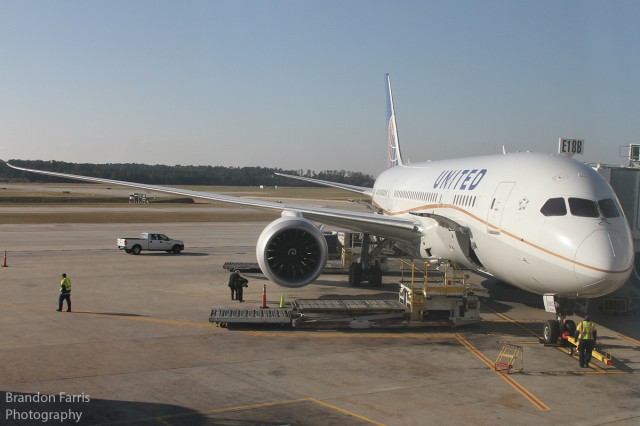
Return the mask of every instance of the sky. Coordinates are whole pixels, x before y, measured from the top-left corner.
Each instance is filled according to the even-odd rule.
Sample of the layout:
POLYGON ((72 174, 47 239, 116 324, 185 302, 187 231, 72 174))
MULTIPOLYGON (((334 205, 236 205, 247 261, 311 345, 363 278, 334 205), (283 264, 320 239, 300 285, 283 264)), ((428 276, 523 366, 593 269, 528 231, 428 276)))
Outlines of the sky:
POLYGON ((585 139, 585 152, 580 161, 625 165, 626 145, 640 142, 640 1, 509 0, 393 1, 357 0, 290 1, 250 0, 218 1, 68 1, 0 1, 0 159, 47 160, 94 163, 134 163, 180 165, 260 166, 296 170, 349 170, 377 175, 386 168, 386 135, 385 72, 391 75, 400 142, 405 160, 412 162, 526 150, 557 153, 559 137, 585 139))

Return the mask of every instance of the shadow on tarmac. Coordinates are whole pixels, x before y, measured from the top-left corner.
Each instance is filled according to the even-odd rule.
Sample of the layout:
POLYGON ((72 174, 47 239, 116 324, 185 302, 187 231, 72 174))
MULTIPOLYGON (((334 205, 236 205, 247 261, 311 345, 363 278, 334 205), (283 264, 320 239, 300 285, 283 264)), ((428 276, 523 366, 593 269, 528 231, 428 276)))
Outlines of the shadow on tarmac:
POLYGON ((129 317, 149 317, 146 315, 136 314, 130 313, 108 312, 101 312, 81 311, 73 311, 73 313, 84 314, 94 315, 107 316, 129 317))
POLYGON ((4 402, 3 425, 14 425, 27 426, 47 424, 110 425, 162 425, 167 424, 196 426, 217 425, 252 426, 272 426, 300 424, 315 426, 331 424, 370 425, 371 421, 354 416, 347 412, 309 398, 295 400, 260 403, 253 405, 237 405, 215 408, 202 412, 186 407, 170 404, 110 400, 93 398, 86 394, 74 395, 62 393, 56 394, 27 393, 0 391, 0 397, 4 402))
POLYGON ((174 256, 195 257, 199 257, 210 256, 210 254, 209 253, 205 253, 193 252, 184 251, 179 254, 168 253, 164 252, 145 252, 138 256, 150 257, 167 256, 174 256))
POLYGON ((97 399, 85 394, 73 395, 63 392, 56 394, 24 393, 18 392, 0 391, 0 397, 4 403, 3 406, 4 424, 15 425, 70 424, 89 425, 118 423, 123 425, 144 424, 161 424, 165 418, 170 419, 172 424, 206 425, 211 424, 209 419, 197 411, 187 408, 169 404, 163 404, 97 399))

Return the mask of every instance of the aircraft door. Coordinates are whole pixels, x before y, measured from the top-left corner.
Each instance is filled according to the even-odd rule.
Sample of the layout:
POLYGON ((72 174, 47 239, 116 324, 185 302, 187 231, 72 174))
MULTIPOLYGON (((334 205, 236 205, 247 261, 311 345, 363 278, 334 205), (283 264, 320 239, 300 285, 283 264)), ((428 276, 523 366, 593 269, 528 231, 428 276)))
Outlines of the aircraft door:
POLYGON ((487 217, 487 232, 493 234, 501 234, 501 224, 504 208, 515 183, 511 182, 501 182, 498 186, 492 197, 487 217))

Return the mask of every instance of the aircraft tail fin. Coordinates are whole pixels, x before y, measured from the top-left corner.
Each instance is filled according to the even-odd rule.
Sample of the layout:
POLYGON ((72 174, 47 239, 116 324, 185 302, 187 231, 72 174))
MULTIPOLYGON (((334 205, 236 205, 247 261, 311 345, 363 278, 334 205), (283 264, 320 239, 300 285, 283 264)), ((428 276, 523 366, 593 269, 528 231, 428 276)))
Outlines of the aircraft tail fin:
POLYGON ((387 164, 388 168, 404 165, 401 155, 397 129, 394 107, 391 86, 390 78, 389 74, 385 74, 387 86, 387 110, 388 132, 388 151, 387 164))

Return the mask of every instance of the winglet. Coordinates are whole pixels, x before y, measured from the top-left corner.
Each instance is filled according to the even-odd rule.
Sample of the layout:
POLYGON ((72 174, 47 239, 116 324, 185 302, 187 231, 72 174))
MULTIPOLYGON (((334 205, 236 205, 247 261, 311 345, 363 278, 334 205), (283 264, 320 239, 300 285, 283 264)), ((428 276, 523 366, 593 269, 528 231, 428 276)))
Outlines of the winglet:
POLYGON ((390 78, 389 74, 385 74, 387 86, 387 110, 388 132, 388 155, 387 162, 388 168, 404 165, 401 155, 398 135, 393 100, 390 78))

